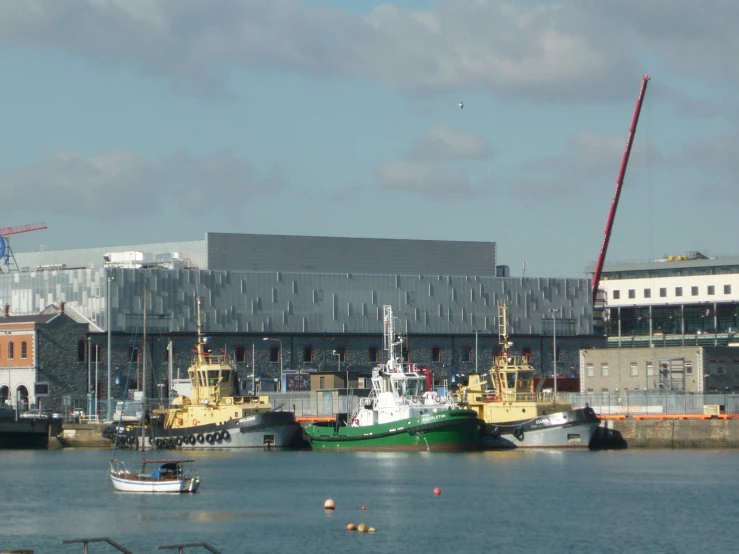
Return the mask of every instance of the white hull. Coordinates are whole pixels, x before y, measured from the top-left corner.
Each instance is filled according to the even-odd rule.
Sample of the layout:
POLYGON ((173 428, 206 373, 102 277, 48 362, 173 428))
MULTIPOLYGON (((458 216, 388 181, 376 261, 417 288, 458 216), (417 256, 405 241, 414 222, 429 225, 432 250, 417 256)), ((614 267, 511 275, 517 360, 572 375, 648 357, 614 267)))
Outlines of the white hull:
POLYGON ((116 476, 111 471, 111 479, 115 490, 122 492, 151 493, 193 493, 197 491, 199 486, 199 481, 191 478, 178 480, 166 481, 150 481, 132 480, 116 476))

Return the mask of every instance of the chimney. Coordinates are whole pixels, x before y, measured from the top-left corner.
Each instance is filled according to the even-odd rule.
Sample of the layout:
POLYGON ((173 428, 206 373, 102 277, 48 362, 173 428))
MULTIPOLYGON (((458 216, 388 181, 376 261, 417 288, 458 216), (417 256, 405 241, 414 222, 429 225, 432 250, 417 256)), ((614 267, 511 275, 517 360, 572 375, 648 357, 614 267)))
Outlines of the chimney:
POLYGON ((62 301, 59 304, 59 312, 63 314, 64 312, 65 303, 66 302, 62 301))
POLYGON ((5 304, 3 308, 3 313, 5 317, 7 317, 9 316, 9 312, 10 306, 9 304, 5 304))

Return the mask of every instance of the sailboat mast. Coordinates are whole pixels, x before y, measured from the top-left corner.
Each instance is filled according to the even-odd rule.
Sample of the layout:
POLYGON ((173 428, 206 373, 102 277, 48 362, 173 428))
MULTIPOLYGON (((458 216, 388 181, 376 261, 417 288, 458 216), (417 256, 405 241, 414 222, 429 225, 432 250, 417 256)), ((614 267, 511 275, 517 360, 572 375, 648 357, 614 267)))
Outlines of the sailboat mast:
POLYGON ((142 473, 145 468, 145 429, 147 388, 146 387, 147 363, 147 308, 148 284, 145 279, 144 284, 143 313, 143 346, 142 350, 143 356, 143 369, 142 388, 143 392, 141 418, 141 445, 142 467, 142 473))

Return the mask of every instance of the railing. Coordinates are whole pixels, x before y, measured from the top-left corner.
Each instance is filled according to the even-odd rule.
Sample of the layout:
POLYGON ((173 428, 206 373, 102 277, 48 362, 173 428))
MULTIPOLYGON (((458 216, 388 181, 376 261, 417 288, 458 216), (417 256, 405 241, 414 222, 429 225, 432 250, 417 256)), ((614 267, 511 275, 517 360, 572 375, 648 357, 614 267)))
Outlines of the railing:
POLYGON ((635 415, 652 414, 656 415, 695 414, 704 414, 705 406, 719 406, 719 414, 739 414, 739 395, 731 393, 682 394, 671 392, 645 391, 625 391, 620 393, 609 392, 597 393, 564 393, 565 397, 576 407, 590 406, 598 413, 604 415, 635 415))
MULTIPOLYGON (((89 544, 102 542, 111 545, 112 547, 125 554, 135 554, 126 548, 107 537, 101 537, 99 538, 90 538, 63 540, 60 544, 83 544, 83 554, 89 554, 89 544)), ((169 545, 159 546, 157 550, 177 550, 178 554, 182 554, 185 548, 200 547, 205 549, 214 554, 222 554, 218 550, 209 544, 204 542, 197 542, 195 543, 188 543, 169 545)))

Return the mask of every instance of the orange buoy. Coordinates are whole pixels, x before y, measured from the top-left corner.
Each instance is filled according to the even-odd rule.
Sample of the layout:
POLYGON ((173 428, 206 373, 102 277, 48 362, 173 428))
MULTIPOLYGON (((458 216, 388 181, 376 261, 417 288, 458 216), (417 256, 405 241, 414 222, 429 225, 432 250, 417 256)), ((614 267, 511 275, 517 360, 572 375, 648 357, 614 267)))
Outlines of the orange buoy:
POLYGON ((366 508, 363 504, 361 507, 361 511, 366 511, 366 508))
POLYGON ((335 504, 333 500, 331 499, 327 499, 324 503, 324 509, 329 510, 334 510, 335 508, 335 504))
POLYGON ((441 495, 441 489, 438 487, 437 487, 433 489, 434 495, 439 496, 441 495))
POLYGON ((355 524, 351 523, 350 523, 346 525, 346 530, 349 531, 355 531, 357 528, 355 524))

